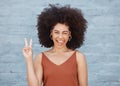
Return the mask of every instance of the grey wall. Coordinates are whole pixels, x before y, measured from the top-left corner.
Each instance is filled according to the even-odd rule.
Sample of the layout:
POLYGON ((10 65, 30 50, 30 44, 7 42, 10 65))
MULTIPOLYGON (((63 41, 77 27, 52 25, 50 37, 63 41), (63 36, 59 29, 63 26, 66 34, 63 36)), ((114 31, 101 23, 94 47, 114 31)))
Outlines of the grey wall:
POLYGON ((27 86, 26 73, 26 67, 25 60, 22 54, 22 49, 24 45, 24 37, 27 37, 28 39, 33 38, 33 44, 34 56, 39 52, 46 50, 47 49, 43 47, 40 47, 37 36, 36 26, 35 28, 37 15, 41 12, 44 7, 48 6, 49 3, 59 3, 63 5, 65 4, 69 4, 73 7, 76 7, 82 9, 86 19, 88 20, 88 29, 86 35, 86 40, 84 45, 78 50, 80 50, 86 55, 87 63, 88 61, 89 82, 89 86, 120 86, 120 36, 119 38, 120 32, 120 0, 0 0, 0 86, 27 86))

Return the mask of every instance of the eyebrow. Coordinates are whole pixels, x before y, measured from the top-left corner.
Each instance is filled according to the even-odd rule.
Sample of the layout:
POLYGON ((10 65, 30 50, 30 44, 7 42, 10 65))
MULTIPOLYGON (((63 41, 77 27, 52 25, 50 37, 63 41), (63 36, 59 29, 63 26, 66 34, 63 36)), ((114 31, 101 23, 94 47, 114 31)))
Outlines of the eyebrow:
MULTIPOLYGON (((65 32, 70 32, 68 31, 62 31, 65 32)), ((57 30, 52 30, 55 31, 59 31, 57 30)))

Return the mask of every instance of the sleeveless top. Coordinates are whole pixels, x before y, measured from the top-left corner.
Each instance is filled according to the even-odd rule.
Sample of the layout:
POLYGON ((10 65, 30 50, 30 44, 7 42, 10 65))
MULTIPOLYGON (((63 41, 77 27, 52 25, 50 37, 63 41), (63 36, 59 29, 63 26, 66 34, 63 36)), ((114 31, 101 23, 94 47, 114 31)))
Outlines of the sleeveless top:
POLYGON ((78 78, 77 75, 78 77, 77 68, 76 55, 76 51, 71 55, 73 56, 71 56, 63 63, 59 65, 56 64, 49 60, 49 58, 47 58, 47 57, 43 52, 42 54, 42 58, 43 74, 43 86, 79 86, 78 82, 78 78))

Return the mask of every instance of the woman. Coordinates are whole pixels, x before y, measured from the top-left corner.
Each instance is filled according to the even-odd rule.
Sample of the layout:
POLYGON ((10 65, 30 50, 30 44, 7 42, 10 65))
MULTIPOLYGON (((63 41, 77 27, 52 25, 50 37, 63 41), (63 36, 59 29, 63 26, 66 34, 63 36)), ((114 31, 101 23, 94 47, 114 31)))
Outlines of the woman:
POLYGON ((38 16, 37 31, 38 29, 38 36, 40 44, 45 47, 50 48, 49 50, 38 54, 34 60, 33 62, 32 56, 33 58, 32 46, 32 38, 30 41, 30 45, 28 45, 27 40, 26 38, 25 41, 25 46, 23 49, 23 54, 26 60, 27 67, 27 71, 28 85, 31 86, 41 86, 43 82, 43 86, 88 86, 88 80, 87 65, 85 57, 80 51, 76 50, 76 48, 78 48, 82 45, 84 40, 84 36, 87 26, 87 22, 84 18, 80 10, 75 8, 71 8, 70 6, 64 6, 62 7, 58 5, 50 5, 50 7, 44 9, 42 13, 38 16))

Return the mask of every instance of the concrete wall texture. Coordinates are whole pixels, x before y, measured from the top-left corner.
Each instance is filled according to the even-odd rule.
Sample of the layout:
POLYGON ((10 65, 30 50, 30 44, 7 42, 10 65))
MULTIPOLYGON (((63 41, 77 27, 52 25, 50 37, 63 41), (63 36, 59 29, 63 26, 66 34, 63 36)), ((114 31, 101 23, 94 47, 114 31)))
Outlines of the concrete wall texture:
POLYGON ((36 25, 37 19, 37 15, 41 12, 43 8, 48 6, 49 3, 53 4, 58 3, 62 5, 69 4, 73 7, 79 8, 83 10, 84 15, 88 22, 88 27, 86 35, 86 40, 83 46, 77 50, 81 50, 86 56, 87 61, 88 65, 89 81, 89 86, 120 86, 120 36, 119 38, 120 32, 120 0, 0 0, 0 86, 27 86, 26 71, 26 65, 25 60, 22 54, 22 49, 24 45, 24 37, 27 37, 28 39, 33 38, 33 46, 34 56, 39 52, 46 50, 46 48, 40 46, 38 41, 37 34, 36 25))

